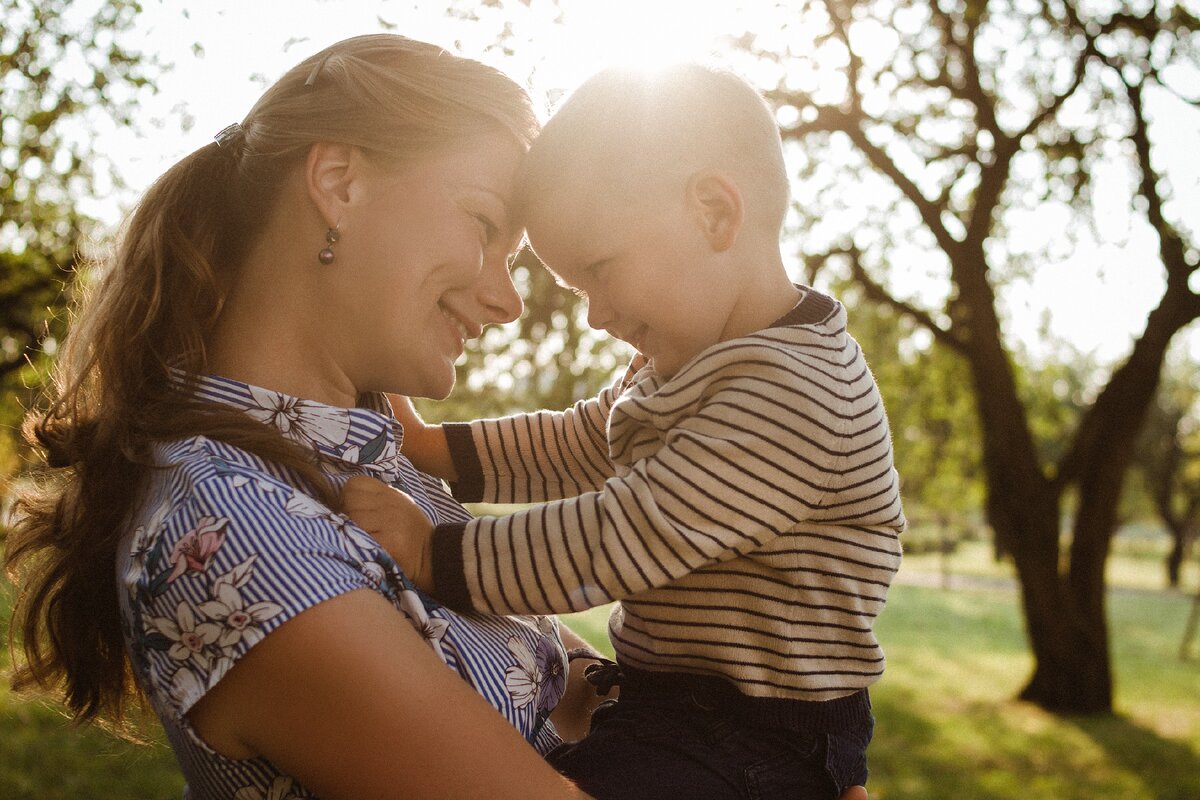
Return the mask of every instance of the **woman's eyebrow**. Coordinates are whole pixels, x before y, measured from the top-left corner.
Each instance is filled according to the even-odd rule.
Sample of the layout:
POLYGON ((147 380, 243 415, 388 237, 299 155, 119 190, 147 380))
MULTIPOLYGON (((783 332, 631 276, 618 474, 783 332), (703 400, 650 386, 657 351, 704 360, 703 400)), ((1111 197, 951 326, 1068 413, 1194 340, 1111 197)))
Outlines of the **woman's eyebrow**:
POLYGON ((506 213, 510 206, 510 199, 491 187, 479 184, 471 183, 466 183, 463 188, 475 190, 491 196, 504 206, 506 213))

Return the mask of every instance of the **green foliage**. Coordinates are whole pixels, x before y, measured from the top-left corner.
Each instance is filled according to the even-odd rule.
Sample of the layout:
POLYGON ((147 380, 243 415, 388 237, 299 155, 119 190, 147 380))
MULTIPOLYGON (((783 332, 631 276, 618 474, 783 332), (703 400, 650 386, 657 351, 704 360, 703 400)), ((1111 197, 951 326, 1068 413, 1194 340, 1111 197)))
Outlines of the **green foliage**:
MULTIPOLYGON (((116 177, 92 144, 93 132, 103 127, 132 125, 138 99, 153 88, 149 76, 155 62, 124 44, 141 5, 133 0, 80 3, 67 0, 0 0, 0 207, 0 387, 5 401, 0 406, 0 435, 15 428, 35 393, 66 324, 65 307, 78 260, 92 226, 80 204, 100 191, 109 191, 116 177)), ((12 442, 0 442, 0 476, 13 466, 2 461, 12 442)))
POLYGON ((1185 357, 1171 366, 1148 413, 1148 418, 1139 443, 1138 464, 1144 476, 1148 491, 1154 497, 1165 522, 1190 529, 1193 535, 1200 535, 1200 368, 1185 357))

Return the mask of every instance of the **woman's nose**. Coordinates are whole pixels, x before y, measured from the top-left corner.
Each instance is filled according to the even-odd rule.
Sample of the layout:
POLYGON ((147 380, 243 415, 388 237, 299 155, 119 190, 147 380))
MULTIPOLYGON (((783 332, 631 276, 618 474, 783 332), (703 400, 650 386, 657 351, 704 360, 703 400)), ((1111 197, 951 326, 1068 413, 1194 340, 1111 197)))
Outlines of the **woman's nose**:
POLYGON ((506 257, 500 256, 485 260, 476 288, 476 298, 483 308, 488 318, 487 322, 506 323, 517 319, 523 311, 523 302, 511 278, 506 257))

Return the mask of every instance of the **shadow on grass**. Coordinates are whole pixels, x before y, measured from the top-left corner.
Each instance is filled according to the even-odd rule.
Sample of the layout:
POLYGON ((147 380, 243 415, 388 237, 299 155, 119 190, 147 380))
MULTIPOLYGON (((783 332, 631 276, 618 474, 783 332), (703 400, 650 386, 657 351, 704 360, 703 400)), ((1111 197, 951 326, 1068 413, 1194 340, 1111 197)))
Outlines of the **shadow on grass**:
POLYGON ((1123 716, 1114 714, 1069 718, 1064 720, 1077 728, 1101 747, 1112 761, 1139 777, 1156 800, 1195 800, 1200 797, 1200 756, 1185 743, 1164 737, 1123 716))
POLYGON ((944 749, 939 739, 941 722, 922 715, 919 709, 919 698, 906 691, 872 701, 877 722, 876 737, 869 751, 869 762, 871 770, 870 789, 873 795, 892 800, 913 800, 931 798, 969 797, 973 800, 1011 800, 1015 796, 1002 787, 988 788, 980 785, 976 766, 955 753, 944 749))
POLYGON ((1017 700, 996 702, 964 700, 950 708, 943 697, 930 695, 919 688, 905 687, 879 693, 873 701, 878 724, 870 752, 872 796, 881 800, 946 800, 963 797, 978 800, 1192 800, 1200 799, 1200 758, 1188 743, 1167 739, 1122 717, 1059 718, 1017 700))

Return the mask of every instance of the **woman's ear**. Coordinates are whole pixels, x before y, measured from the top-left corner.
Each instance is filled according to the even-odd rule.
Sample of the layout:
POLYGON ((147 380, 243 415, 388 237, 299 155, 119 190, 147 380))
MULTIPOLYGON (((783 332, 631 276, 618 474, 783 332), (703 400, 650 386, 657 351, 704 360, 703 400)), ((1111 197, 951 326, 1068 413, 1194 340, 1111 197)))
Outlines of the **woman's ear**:
POLYGON ((694 174, 689 178, 686 189, 688 204, 708 242, 715 252, 723 252, 732 247, 740 232, 744 219, 744 208, 742 195, 736 183, 723 173, 712 170, 705 170, 694 174))
POLYGON ((352 202, 355 190, 355 183, 361 171, 361 159, 357 150, 350 145, 319 141, 310 148, 305 164, 305 183, 310 198, 329 228, 337 226, 343 218, 345 207, 352 202))

